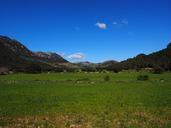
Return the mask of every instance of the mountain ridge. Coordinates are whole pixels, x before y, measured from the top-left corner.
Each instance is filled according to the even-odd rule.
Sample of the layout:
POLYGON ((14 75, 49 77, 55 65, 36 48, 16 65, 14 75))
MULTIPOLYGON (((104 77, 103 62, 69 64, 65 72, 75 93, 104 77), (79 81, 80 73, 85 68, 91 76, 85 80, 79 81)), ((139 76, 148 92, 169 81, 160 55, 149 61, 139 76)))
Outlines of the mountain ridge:
POLYGON ((114 61, 116 60, 111 60, 105 61, 101 63, 92 63, 87 61, 85 62, 72 63, 66 60, 61 56, 56 53, 52 52, 41 52, 43 51, 34 52, 28 49, 28 48, 18 41, 14 39, 12 39, 6 36, 0 36, 0 67, 6 67, 14 69, 18 68, 23 70, 30 65, 34 64, 38 65, 44 70, 65 71, 63 70, 72 71, 78 70, 89 71, 96 71, 107 70, 117 72, 121 70, 136 69, 140 69, 148 67, 153 68, 161 68, 164 70, 171 70, 171 43, 169 43, 167 47, 161 50, 152 53, 147 55, 143 54, 140 54, 132 58, 129 58, 120 62, 114 61))
POLYGON ((55 53, 47 54, 44 52, 40 52, 43 54, 45 54, 49 57, 39 56, 37 53, 33 52, 30 50, 28 48, 18 41, 5 36, 0 36, 0 65, 1 67, 16 68, 24 68, 28 66, 29 65, 35 64, 39 65, 43 68, 52 68, 56 66, 52 66, 53 62, 54 64, 63 63, 68 63, 68 61, 63 58, 59 55, 55 53))

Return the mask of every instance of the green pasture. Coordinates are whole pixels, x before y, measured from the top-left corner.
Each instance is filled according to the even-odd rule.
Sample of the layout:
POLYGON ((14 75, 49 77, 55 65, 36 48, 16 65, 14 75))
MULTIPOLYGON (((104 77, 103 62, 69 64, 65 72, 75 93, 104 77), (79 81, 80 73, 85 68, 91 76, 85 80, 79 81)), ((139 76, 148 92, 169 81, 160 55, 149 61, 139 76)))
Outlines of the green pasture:
POLYGON ((0 76, 0 127, 17 127, 18 125, 22 127, 26 126, 35 127, 55 127, 63 128, 67 127, 80 128, 139 128, 171 128, 171 73, 155 74, 145 72, 125 71, 118 73, 53 73, 31 74, 18 74, 4 75, 0 76), (143 81, 138 81, 136 76, 145 74, 149 76, 149 80, 143 81), (104 78, 105 76, 109 76, 110 80, 105 82, 104 78))

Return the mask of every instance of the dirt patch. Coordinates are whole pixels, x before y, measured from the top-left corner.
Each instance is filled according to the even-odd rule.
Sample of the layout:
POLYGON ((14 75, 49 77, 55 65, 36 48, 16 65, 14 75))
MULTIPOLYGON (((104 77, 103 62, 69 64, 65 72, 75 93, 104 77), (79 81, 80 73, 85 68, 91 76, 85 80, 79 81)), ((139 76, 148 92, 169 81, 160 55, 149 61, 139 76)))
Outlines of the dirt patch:
POLYGON ((63 115, 54 115, 50 116, 37 116, 13 117, 1 117, 0 120, 0 128, 91 128, 91 124, 87 118, 83 118, 83 117, 77 115, 73 116, 63 115))

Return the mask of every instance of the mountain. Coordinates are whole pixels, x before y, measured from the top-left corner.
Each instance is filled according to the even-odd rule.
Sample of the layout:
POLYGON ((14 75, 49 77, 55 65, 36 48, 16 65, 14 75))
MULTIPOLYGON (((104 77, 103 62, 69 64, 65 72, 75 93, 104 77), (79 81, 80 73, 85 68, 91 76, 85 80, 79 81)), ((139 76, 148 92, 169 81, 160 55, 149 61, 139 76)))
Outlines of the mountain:
POLYGON ((0 67, 6 67, 14 69, 23 69, 30 65, 35 64, 36 64, 40 66, 44 69, 51 69, 55 67, 56 68, 62 68, 61 64, 60 66, 57 64, 64 63, 69 63, 68 61, 64 59, 59 55, 55 53, 36 52, 33 52, 26 47, 18 41, 5 36, 0 36, 0 67))
POLYGON ((118 72, 118 69, 120 69, 116 66, 120 63, 114 60, 107 60, 109 61, 105 61, 101 63, 99 63, 96 68, 96 69, 100 71, 104 70, 115 71, 113 72, 118 72))
POLYGON ((98 64, 94 63, 88 61, 85 61, 76 63, 77 65, 84 66, 92 66, 93 67, 97 65, 98 64))
POLYGON ((34 52, 34 55, 38 57, 43 59, 45 61, 54 62, 58 63, 62 63, 69 62, 64 59, 59 55, 55 53, 51 52, 34 52))
POLYGON ((139 70, 145 68, 150 68, 154 70, 169 71, 171 71, 171 44, 170 42, 166 48, 156 52, 154 52, 148 55, 142 54, 140 54, 132 58, 130 58, 126 60, 119 62, 112 60, 106 61, 102 63, 100 63, 96 66, 96 70, 100 71, 103 70, 107 70, 117 72, 123 70, 127 70, 132 69, 139 70))
POLYGON ((82 71, 96 71, 109 70, 113 70, 109 68, 113 67, 113 65, 114 65, 119 62, 112 60, 108 60, 110 61, 106 61, 101 63, 92 63, 88 61, 76 63, 76 65, 78 65, 82 71))
POLYGON ((98 64, 87 61, 83 62, 79 62, 75 64, 78 65, 81 70, 84 71, 96 71, 96 68, 98 64))
POLYGON ((140 54, 132 58, 119 62, 112 60, 106 61, 102 63, 93 63, 86 61, 87 62, 71 63, 69 62, 56 53, 50 52, 34 52, 28 49, 28 48, 18 41, 5 36, 0 36, 0 67, 6 67, 10 69, 20 71, 24 71, 27 69, 35 70, 35 68, 40 69, 44 71, 50 70, 55 71, 76 71, 80 70, 85 71, 98 71, 107 70, 117 72, 121 70, 135 69, 138 70, 144 68, 160 69, 161 70, 167 71, 171 70, 171 44, 170 42, 166 48, 148 55, 142 54, 140 54))
POLYGON ((99 63, 99 66, 103 67, 107 67, 115 64, 119 62, 116 61, 114 60, 109 60, 107 61, 102 62, 104 63, 99 63))
POLYGON ((148 55, 142 54, 140 54, 133 58, 128 59, 124 61, 120 62, 120 67, 121 65, 123 69, 139 69, 148 67, 153 68, 161 68, 163 70, 171 70, 171 43, 169 43, 167 47, 167 48, 161 50, 156 52, 154 52, 148 55))

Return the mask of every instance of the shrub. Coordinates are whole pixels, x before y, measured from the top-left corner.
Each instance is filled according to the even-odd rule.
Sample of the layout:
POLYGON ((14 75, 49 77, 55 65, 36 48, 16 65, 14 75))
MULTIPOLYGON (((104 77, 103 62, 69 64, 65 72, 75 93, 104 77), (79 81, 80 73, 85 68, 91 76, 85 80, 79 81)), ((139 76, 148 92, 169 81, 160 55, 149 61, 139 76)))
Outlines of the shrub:
POLYGON ((154 67, 153 71, 151 72, 154 74, 159 74, 163 73, 163 69, 160 67, 154 67))
POLYGON ((90 81, 90 79, 88 78, 80 78, 75 81, 90 81))
POLYGON ((147 75, 139 75, 138 77, 137 75, 137 80, 144 81, 149 80, 149 76, 147 75))
POLYGON ((31 64, 33 65, 29 65, 29 66, 25 68, 25 72, 28 73, 41 73, 42 70, 40 66, 36 64, 31 64))
POLYGON ((75 82, 78 83, 91 83, 91 80, 88 78, 79 78, 78 80, 77 78, 75 82))
POLYGON ((107 75, 105 76, 104 77, 104 81, 107 81, 105 82, 110 81, 110 77, 111 76, 107 75))

